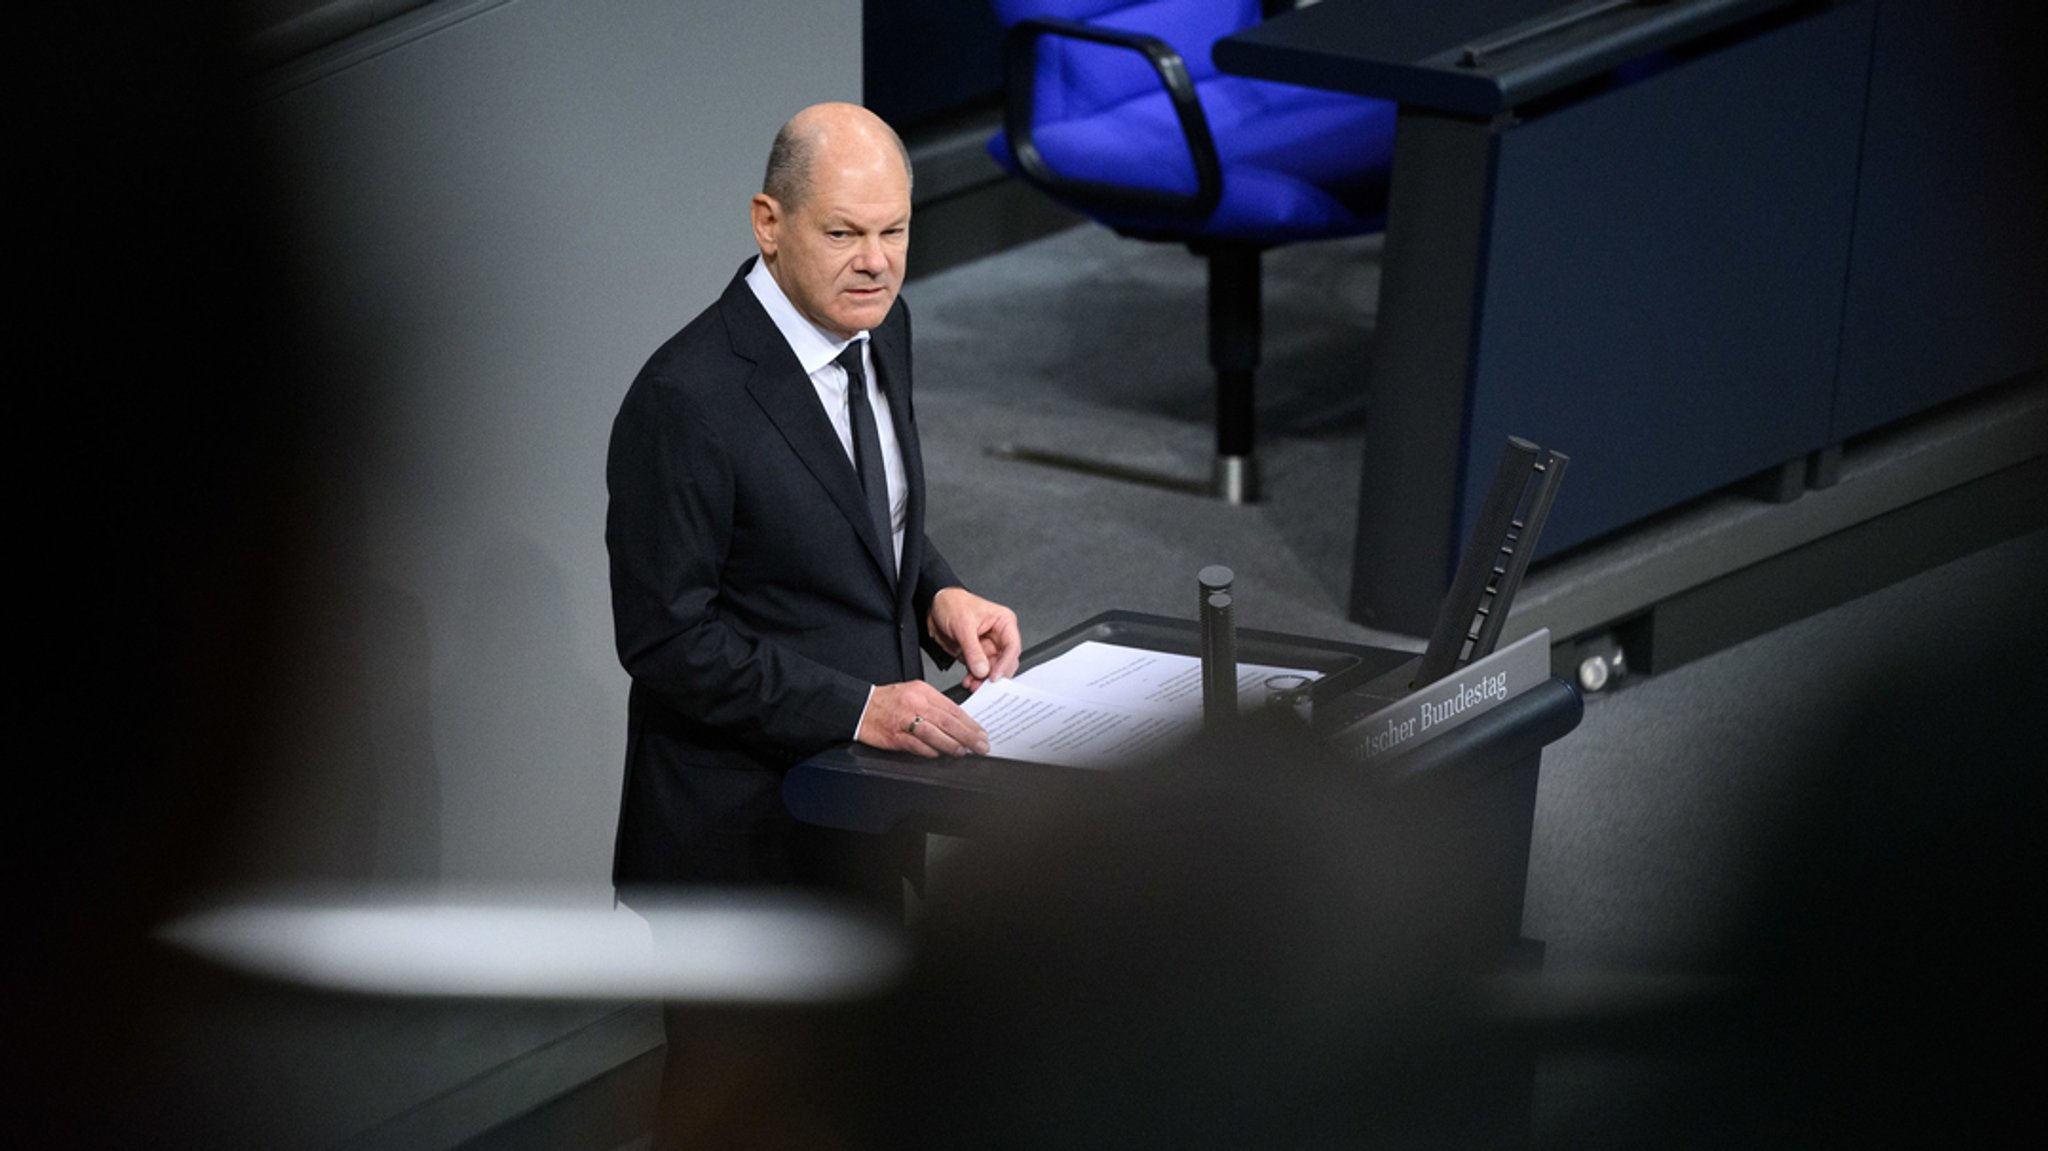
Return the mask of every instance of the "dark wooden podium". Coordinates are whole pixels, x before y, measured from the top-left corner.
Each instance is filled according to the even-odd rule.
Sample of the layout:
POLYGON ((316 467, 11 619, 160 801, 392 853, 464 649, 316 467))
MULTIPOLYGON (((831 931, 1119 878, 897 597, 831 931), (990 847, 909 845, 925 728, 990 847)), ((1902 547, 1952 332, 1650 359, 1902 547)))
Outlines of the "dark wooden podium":
MULTIPOLYGON (((1374 774, 1376 795, 1429 800, 1445 837, 1458 843, 1469 874, 1481 878, 1466 890, 1471 913, 1495 925, 1494 936, 1507 945, 1519 938, 1541 751, 1578 725, 1583 703, 1571 685, 1553 678, 1452 731, 1356 769, 1374 774)), ((1043 788, 1083 789, 1108 772, 995 758, 931 760, 847 744, 812 757, 787 771, 782 788, 787 807, 798 819, 821 826, 871 833, 908 830, 971 837, 1012 813, 1016 799, 1043 788)), ((1309 668, 1322 673, 1314 709, 1326 730, 1372 711, 1386 701, 1386 686, 1419 658, 1410 652, 1240 628, 1236 649, 1241 662, 1309 668)), ((1200 637, 1195 621, 1110 610, 1028 649, 1021 663, 1026 669, 1091 640, 1195 656, 1200 637)))
MULTIPOLYGON (((935 761, 840 746, 789 770, 782 793, 799 820, 865 832, 920 828, 965 836, 944 883, 935 874, 924 978, 908 1002, 922 1005, 917 1083, 938 1109, 919 1112, 948 1141, 974 1146, 1056 1111, 1099 1137, 1118 1123, 1185 1146, 1284 1144, 1289 1123, 1332 1124, 1358 1146, 1428 1130, 1431 1145, 1514 1146, 1527 1143, 1535 1078, 1535 1047, 1516 1024, 1487 1014, 1490 977, 1541 963, 1542 947, 1520 936, 1541 751, 1580 722, 1582 702, 1569 683, 1550 677, 1437 736, 1365 761, 1347 756, 1322 728, 1381 714, 1405 690, 1420 656, 1384 648, 1238 629, 1239 661, 1322 671, 1308 725, 1294 711, 1260 707, 1235 726, 1123 770, 1067 768, 990 758, 935 761), (1339 1053, 1290 1061, 1244 1060, 1238 1043, 1277 1051, 1339 1053), (1080 1048, 1116 1066, 1115 1076, 1090 1074, 1080 1048), (1359 1106, 1360 1081, 1370 1081, 1374 1104, 1359 1106), (1192 1031, 1221 1039, 1184 1043, 1192 1031)), ((1198 623, 1112 610, 1028 650, 1027 668, 1091 639, 1195 656, 1198 623)))

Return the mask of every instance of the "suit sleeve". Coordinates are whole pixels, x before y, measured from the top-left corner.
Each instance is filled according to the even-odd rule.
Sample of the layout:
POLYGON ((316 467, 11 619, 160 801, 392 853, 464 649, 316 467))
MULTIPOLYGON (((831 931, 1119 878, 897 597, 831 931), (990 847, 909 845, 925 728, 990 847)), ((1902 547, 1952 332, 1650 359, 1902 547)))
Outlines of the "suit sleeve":
POLYGON ((940 670, 947 670, 954 662, 954 658, 938 645, 932 636, 927 625, 933 600, 939 592, 951 587, 964 586, 927 535, 923 544, 924 561, 921 565, 913 600, 921 647, 929 655, 940 670))
POLYGON ((852 737, 871 685, 750 632, 721 604, 720 577, 734 533, 734 471, 728 449, 711 421, 690 402, 686 390, 643 378, 630 393, 614 425, 607 466, 607 534, 617 646, 621 662, 635 681, 693 721, 756 754, 801 755, 852 737))

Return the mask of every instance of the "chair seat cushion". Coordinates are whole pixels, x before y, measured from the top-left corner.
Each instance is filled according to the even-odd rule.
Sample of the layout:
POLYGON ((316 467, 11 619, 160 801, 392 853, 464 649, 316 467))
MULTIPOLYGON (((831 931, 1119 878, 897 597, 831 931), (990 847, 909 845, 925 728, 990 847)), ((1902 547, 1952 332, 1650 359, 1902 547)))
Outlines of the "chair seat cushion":
MULTIPOLYGON (((1070 205, 1121 231, 1139 235, 1194 236, 1276 243, 1362 233, 1382 227, 1396 107, 1392 103, 1234 77, 1219 76, 1200 82, 1196 88, 1216 144, 1223 175, 1221 201, 1205 221, 1173 214, 1119 216, 1076 201, 1070 205)), ((1157 90, 1086 116, 1035 125, 1034 138, 1041 154, 1056 173, 1071 179, 1190 194, 1197 188, 1195 170, 1171 101, 1157 90)), ((1015 172, 1006 135, 1000 132, 988 143, 991 155, 1015 172)))

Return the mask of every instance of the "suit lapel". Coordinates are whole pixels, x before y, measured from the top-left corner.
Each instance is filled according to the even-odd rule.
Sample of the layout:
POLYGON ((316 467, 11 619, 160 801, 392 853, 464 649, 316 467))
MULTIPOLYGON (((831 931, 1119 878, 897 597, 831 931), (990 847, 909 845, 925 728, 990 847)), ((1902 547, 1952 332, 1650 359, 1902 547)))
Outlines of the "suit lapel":
MULTIPOLYGON (((879 577, 887 572, 883 548, 890 543, 879 540, 862 498, 858 475, 821 405, 811 381, 744 279, 751 260, 732 281, 721 301, 735 352, 755 365, 747 386, 750 395, 783 437, 798 461, 813 475, 862 540, 879 577)), ((892 393, 892 413, 897 403, 892 393)))

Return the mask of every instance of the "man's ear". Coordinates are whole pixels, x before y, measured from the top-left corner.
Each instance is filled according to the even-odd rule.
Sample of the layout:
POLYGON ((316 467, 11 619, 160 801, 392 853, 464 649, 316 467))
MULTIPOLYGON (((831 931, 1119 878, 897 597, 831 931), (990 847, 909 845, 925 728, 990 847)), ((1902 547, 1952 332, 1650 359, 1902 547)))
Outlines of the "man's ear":
POLYGON ((764 258, 772 259, 776 253, 779 229, 783 216, 779 202, 765 193, 758 193, 752 199, 750 207, 753 232, 764 258))

